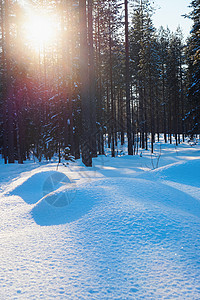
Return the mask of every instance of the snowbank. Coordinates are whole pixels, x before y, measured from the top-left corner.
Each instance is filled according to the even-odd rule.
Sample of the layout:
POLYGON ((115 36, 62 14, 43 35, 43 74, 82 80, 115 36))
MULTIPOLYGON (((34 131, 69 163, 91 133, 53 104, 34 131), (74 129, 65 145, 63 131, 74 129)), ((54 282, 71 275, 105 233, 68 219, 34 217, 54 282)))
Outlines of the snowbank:
POLYGON ((140 177, 147 179, 157 179, 168 180, 180 183, 197 187, 200 187, 200 159, 192 159, 194 160, 183 161, 171 164, 154 170, 150 171, 145 174, 141 175, 140 177))
POLYGON ((56 164, 31 167, 28 173, 28 166, 22 167, 24 172, 20 174, 18 165, 13 165, 11 177, 6 180, 7 172, 5 166, 2 176, 0 210, 0 249, 1 257, 0 286, 0 299, 71 299, 75 300, 84 299, 88 300, 139 299, 200 299, 200 199, 199 176, 200 162, 198 146, 191 149, 185 144, 175 153, 172 144, 162 149, 161 165, 167 162, 167 165, 148 172, 152 165, 150 152, 143 153, 142 157, 102 158, 94 159, 95 167, 87 170, 79 161, 67 167, 59 167, 59 172, 56 171, 56 164))

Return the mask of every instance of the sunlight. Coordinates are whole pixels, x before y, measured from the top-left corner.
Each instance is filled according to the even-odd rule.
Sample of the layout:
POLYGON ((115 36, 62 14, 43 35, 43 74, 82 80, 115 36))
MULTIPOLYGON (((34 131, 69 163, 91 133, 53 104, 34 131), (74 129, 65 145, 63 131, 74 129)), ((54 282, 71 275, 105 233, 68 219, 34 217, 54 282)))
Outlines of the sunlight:
POLYGON ((25 22, 24 27, 26 35, 26 37, 28 41, 36 50, 40 50, 46 46, 53 44, 56 40, 57 35, 58 31, 58 21, 57 23, 54 16, 38 14, 39 15, 34 15, 30 16, 28 20, 25 22))

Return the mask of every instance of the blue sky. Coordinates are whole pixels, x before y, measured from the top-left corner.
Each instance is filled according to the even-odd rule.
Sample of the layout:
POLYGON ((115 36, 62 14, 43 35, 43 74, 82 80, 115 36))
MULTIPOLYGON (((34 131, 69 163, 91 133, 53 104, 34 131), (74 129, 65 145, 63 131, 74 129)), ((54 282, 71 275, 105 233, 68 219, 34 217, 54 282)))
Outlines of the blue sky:
POLYGON ((192 23, 190 20, 186 19, 181 16, 182 15, 189 12, 190 10, 188 7, 191 1, 189 0, 154 0, 154 1, 156 8, 160 8, 161 9, 157 9, 153 18, 153 21, 156 28, 160 27, 161 25, 165 27, 167 26, 171 29, 169 30, 175 31, 178 25, 180 25, 182 29, 185 36, 186 37, 188 36, 192 25, 192 23))

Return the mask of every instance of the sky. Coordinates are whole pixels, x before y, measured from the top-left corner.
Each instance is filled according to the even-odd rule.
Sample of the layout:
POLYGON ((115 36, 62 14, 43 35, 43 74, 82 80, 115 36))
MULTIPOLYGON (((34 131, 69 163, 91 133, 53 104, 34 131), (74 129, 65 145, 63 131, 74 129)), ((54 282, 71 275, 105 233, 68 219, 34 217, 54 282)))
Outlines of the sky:
POLYGON ((158 28, 162 25, 164 27, 168 26, 171 31, 175 31, 178 26, 179 25, 180 25, 183 31, 184 36, 186 37, 188 36, 191 29, 192 24, 191 20, 186 19, 180 15, 182 15, 188 13, 191 9, 187 7, 189 6, 191 1, 189 0, 154 0, 155 5, 157 9, 154 16, 153 17, 153 21, 156 28, 158 28))

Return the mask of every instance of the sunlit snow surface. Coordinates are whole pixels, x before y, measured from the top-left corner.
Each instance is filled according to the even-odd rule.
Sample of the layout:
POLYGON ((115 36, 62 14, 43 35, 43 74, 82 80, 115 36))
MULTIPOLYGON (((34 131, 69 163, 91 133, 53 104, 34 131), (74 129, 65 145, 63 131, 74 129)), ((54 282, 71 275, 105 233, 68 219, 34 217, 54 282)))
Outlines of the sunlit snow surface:
POLYGON ((151 157, 149 150, 135 157, 125 156, 114 158, 102 156, 94 159, 94 168, 87 169, 79 162, 71 163, 66 167, 60 166, 57 171, 65 175, 50 188, 49 181, 56 172, 56 163, 45 164, 27 163, 21 166, 1 164, 0 237, 0 300, 15 299, 113 299, 200 299, 200 145, 190 147, 186 142, 177 148, 173 145, 162 145, 160 161, 157 169, 152 170, 161 149, 157 146, 156 156, 151 157), (57 207, 52 200, 53 194, 61 196, 61 207, 57 207), (69 200, 64 206, 65 199, 69 200))

